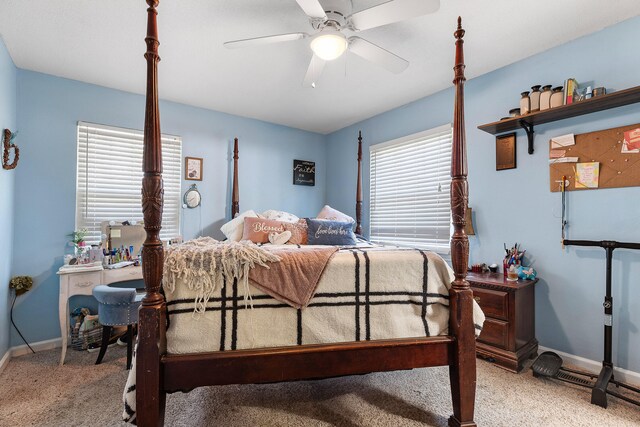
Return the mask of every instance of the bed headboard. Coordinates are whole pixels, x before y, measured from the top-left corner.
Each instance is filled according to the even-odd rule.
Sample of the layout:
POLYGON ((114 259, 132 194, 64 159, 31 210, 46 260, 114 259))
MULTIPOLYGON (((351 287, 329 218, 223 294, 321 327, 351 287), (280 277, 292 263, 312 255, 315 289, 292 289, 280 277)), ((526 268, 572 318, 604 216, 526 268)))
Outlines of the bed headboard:
POLYGON ((239 198, 238 175, 238 158, 239 160, 238 152, 238 138, 234 138, 234 143, 233 157, 234 163, 233 171, 232 194, 231 219, 235 218, 239 213, 239 198))
POLYGON ((356 228, 355 230, 356 234, 362 235, 362 229, 361 225, 362 219, 362 206, 363 202, 362 181, 362 169, 361 165, 362 161, 362 133, 363 132, 359 131, 358 136, 358 144, 357 167, 357 179, 356 202, 356 228))

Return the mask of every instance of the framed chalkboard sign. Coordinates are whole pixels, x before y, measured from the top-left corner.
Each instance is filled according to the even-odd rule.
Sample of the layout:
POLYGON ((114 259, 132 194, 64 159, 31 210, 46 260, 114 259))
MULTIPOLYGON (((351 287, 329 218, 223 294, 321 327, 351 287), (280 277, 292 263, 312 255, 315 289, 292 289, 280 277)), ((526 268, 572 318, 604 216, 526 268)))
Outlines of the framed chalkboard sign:
POLYGON ((501 135, 496 137, 496 171, 502 170, 513 169, 517 167, 516 158, 516 133, 509 133, 511 134, 501 135))
POLYGON ((293 160, 293 184, 296 185, 315 186, 315 162, 300 160, 293 160))

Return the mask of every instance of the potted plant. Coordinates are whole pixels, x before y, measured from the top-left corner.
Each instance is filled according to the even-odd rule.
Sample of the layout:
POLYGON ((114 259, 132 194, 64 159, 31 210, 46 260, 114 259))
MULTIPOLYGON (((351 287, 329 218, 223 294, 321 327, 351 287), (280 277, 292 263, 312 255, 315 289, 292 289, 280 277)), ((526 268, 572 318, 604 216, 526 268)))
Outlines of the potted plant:
POLYGON ((28 276, 16 276, 11 279, 9 283, 9 287, 15 290, 16 296, 20 296, 30 290, 33 285, 33 281, 32 277, 28 276))
POLYGON ((83 228, 83 229, 78 230, 68 234, 71 239, 70 243, 74 246, 76 253, 81 252, 84 248, 86 244, 85 240, 84 240, 88 233, 88 230, 83 228))
POLYGON ((11 278, 9 284, 10 288, 15 290, 15 296, 11 305, 10 312, 10 319, 12 324, 22 339, 32 352, 32 353, 36 353, 31 347, 18 328, 14 321, 13 316, 13 311, 14 307, 17 297, 27 292, 32 288, 33 284, 33 278, 29 276, 16 276, 11 278))

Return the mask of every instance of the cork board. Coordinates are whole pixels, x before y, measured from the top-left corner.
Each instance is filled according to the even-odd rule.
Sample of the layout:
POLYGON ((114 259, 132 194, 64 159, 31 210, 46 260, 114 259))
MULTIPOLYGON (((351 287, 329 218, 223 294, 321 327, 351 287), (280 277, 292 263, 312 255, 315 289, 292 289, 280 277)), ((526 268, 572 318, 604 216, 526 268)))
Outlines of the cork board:
MULTIPOLYGON (((598 188, 576 188, 575 182, 576 168, 577 163, 557 163, 549 165, 550 177, 550 192, 557 192, 561 190, 560 185, 563 174, 568 181, 566 191, 578 191, 595 189, 640 186, 640 153, 622 153, 624 132, 640 128, 640 124, 626 126, 588 133, 575 135, 575 145, 562 148, 566 151, 565 157, 578 157, 578 163, 599 162, 599 173, 598 188)), ((549 149, 551 152, 551 141, 549 141, 549 149)))

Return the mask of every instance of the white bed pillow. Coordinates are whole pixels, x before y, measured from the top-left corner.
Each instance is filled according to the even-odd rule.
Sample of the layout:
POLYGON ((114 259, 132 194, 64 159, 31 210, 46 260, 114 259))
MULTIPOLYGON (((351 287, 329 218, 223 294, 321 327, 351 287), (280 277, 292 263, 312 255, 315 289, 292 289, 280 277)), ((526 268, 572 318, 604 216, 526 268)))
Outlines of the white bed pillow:
POLYGON ((264 211, 261 215, 262 217, 267 219, 281 221, 281 222, 296 223, 300 220, 297 216, 287 212, 275 210, 270 210, 264 211))
POLYGON ((244 228, 244 218, 249 217, 257 218, 259 216, 252 210, 248 210, 237 216, 233 219, 223 225, 220 229, 224 234, 229 241, 240 241, 242 237, 244 228))
POLYGON ((326 204, 322 209, 317 215, 316 219, 322 219, 341 222, 351 222, 355 223, 355 220, 350 216, 333 208, 326 204))

